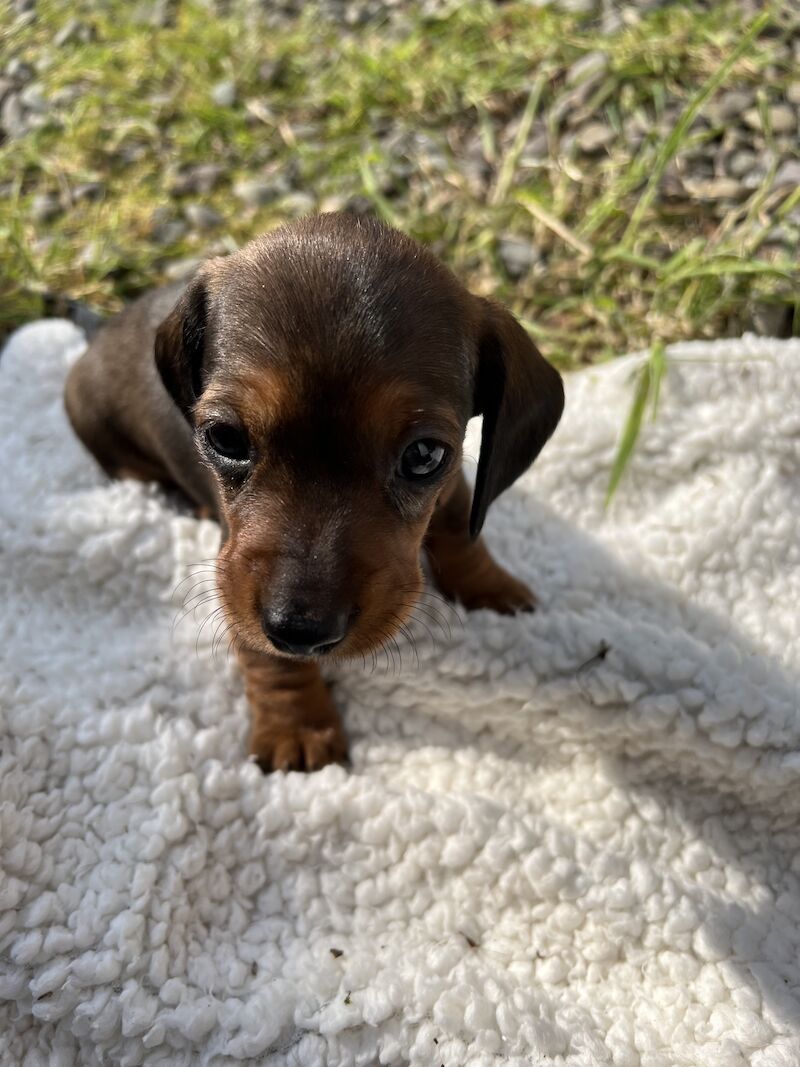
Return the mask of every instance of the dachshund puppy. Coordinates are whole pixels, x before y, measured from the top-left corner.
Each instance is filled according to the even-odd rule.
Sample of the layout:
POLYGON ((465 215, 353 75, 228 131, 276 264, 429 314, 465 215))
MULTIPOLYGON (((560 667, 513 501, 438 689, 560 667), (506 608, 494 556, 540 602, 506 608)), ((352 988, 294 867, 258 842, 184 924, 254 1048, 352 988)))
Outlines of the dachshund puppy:
POLYGON ((320 659, 358 656, 379 646, 405 621, 423 587, 419 556, 424 545, 441 592, 467 607, 510 613, 533 608, 533 593, 494 561, 479 535, 489 504, 531 464, 558 423, 563 407, 562 381, 511 314, 498 304, 472 296, 435 257, 408 237, 374 220, 332 213, 308 218, 259 237, 235 254, 207 261, 187 287, 173 286, 145 296, 104 325, 68 375, 65 401, 74 430, 110 476, 155 480, 181 490, 204 513, 217 517, 224 533, 216 572, 220 599, 233 631, 252 715, 250 754, 265 769, 316 769, 347 755, 343 726, 319 671, 320 659), (461 449, 467 421, 483 415, 482 444, 473 494, 461 474, 461 449))

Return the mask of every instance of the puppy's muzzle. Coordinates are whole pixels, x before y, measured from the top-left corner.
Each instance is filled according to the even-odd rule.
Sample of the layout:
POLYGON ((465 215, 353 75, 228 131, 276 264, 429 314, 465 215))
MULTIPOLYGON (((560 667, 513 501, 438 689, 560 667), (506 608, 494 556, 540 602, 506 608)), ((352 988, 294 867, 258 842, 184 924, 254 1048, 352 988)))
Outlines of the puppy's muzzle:
POLYGON ((265 634, 273 646, 279 651, 287 654, 303 656, 322 655, 331 651, 343 641, 349 628, 349 613, 342 611, 328 614, 311 615, 271 608, 265 608, 262 617, 262 626, 265 634))

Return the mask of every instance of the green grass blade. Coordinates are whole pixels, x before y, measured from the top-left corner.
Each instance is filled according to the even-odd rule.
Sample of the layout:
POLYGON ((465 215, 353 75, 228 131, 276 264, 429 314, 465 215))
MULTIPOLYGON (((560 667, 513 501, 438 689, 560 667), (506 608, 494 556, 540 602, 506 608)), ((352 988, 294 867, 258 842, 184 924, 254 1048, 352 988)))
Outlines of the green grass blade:
POLYGON ((797 275, 797 265, 789 260, 784 262, 748 261, 729 256, 719 256, 707 262, 679 269, 666 277, 660 284, 665 286, 692 279, 737 276, 761 276, 791 279, 797 275))
POLYGON ((522 154, 536 114, 541 96, 546 80, 544 74, 539 74, 532 85, 520 123, 514 140, 502 163, 495 187, 491 194, 490 203, 494 205, 502 204, 506 198, 513 182, 518 162, 522 154))
POLYGON ((385 221, 395 227, 399 227, 403 224, 389 202, 380 191, 376 178, 368 160, 363 157, 359 161, 359 168, 364 190, 366 194, 373 202, 385 221))
POLYGON ((661 385, 666 369, 665 343, 659 340, 653 344, 649 361, 651 376, 649 395, 651 407, 651 421, 654 421, 657 416, 661 385))
POLYGON ((638 373, 632 403, 624 426, 610 474, 605 500, 605 507, 608 507, 631 458, 640 433, 641 425, 650 392, 651 378, 651 369, 649 361, 641 367, 638 373))

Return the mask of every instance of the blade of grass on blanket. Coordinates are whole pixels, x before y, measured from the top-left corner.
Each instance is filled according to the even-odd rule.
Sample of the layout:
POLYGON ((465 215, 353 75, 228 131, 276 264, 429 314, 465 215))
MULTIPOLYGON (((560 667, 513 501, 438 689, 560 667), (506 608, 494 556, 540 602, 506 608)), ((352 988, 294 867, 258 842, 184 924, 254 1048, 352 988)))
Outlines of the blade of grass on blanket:
POLYGON ((605 508, 609 506, 632 456, 638 440, 645 411, 649 400, 651 404, 651 415, 653 419, 656 415, 661 383, 666 365, 665 351, 663 342, 656 342, 646 363, 637 372, 634 395, 622 433, 612 467, 605 499, 605 508))

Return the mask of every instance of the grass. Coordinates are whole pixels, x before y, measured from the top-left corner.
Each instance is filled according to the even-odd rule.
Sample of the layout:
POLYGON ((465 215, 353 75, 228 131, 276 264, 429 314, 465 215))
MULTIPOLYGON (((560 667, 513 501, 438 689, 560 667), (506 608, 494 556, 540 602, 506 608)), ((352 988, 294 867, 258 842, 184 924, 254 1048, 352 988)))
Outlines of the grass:
POLYGON ((43 292, 59 292, 111 311, 162 277, 171 260, 231 249, 293 211, 285 198, 248 210, 231 193, 237 179, 286 174, 321 207, 358 195, 392 223, 431 245, 476 292, 498 296, 514 309, 552 360, 565 369, 664 341, 741 333, 754 299, 794 307, 794 327, 800 322, 796 257, 776 246, 774 227, 797 231, 798 190, 773 188, 775 167, 737 203, 665 196, 666 169, 726 133, 702 116, 720 88, 749 88, 760 93, 762 123, 796 75, 783 47, 796 27, 778 5, 747 26, 735 0, 708 5, 672 4, 604 37, 584 17, 518 2, 453 4, 443 17, 430 18, 408 5, 402 36, 388 23, 344 32, 307 4, 299 21, 272 29, 261 25, 253 3, 214 18, 205 4, 178 4, 174 26, 156 30, 142 20, 143 6, 130 0, 85 1, 80 7, 59 1, 41 5, 38 21, 3 42, 6 52, 39 61, 43 95, 67 100, 41 128, 0 147, 1 327, 9 328, 41 313, 43 292), (200 200, 220 212, 225 223, 211 234, 188 234, 163 247, 153 234, 153 213, 160 207, 178 217, 186 200, 200 200), (619 131, 635 120, 646 130, 636 149, 621 135, 600 154, 586 157, 563 136, 582 109, 619 131), (168 190, 177 165, 222 161, 229 173, 208 196, 177 198, 168 190), (587 101, 559 114, 571 92, 566 73, 580 57, 600 50, 608 60, 587 101), (498 241, 506 233, 535 242, 543 260, 525 278, 514 280, 505 271, 498 241), (76 185, 93 179, 106 183, 102 200, 78 200, 50 221, 36 221, 34 197, 50 192, 69 205, 76 185), (73 13, 93 30, 93 39, 52 48, 53 33, 73 13), (464 167, 466 146, 479 137, 491 170, 487 183, 472 181, 464 167), (407 173, 397 176, 381 130, 408 135, 407 173), (218 107, 209 96, 212 84, 228 77, 237 85, 237 106, 218 107), (524 156, 528 134, 539 130, 548 135, 545 159, 534 164, 524 156), (657 130, 670 106, 682 115, 666 134, 657 130), (275 65, 271 79, 258 75, 265 60, 275 65), (429 139, 425 151, 413 147, 419 134, 429 139))

